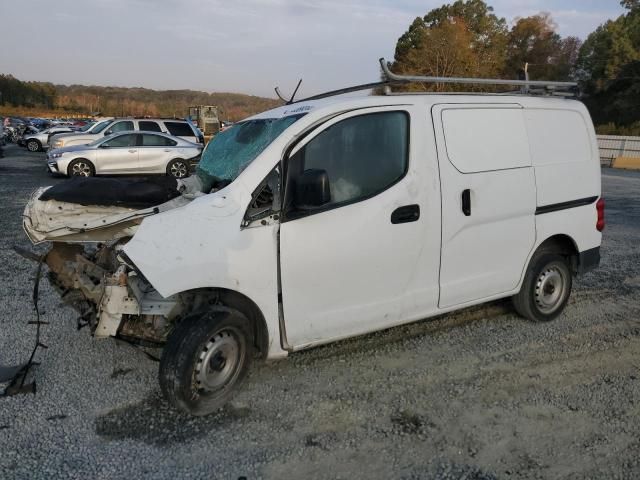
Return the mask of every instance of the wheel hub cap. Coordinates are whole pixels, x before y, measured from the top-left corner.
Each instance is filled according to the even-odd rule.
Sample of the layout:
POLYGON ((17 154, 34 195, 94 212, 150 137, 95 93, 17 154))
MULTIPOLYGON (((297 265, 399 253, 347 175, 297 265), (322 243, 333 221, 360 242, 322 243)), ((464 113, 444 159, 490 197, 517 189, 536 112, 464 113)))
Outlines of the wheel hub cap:
POLYGON ((211 391, 219 389, 225 385, 234 375, 240 362, 240 356, 241 354, 238 342, 234 336, 229 332, 224 331, 219 333, 208 342, 200 353, 196 367, 195 378, 196 383, 199 388, 206 391, 211 391))
POLYGON ((72 166, 72 172, 74 176, 83 176, 88 177, 90 174, 90 170, 89 166, 85 163, 84 162, 80 162, 75 164, 72 166))
POLYGON ((537 279, 535 293, 535 297, 536 303, 541 312, 546 313, 550 313, 554 311, 559 307, 563 300, 564 296, 566 282, 563 274, 557 267, 552 267, 544 270, 537 279))
POLYGON ((178 178, 182 178, 186 176, 187 172, 187 168, 185 164, 183 163, 174 163, 171 167, 171 173, 174 177, 178 178))

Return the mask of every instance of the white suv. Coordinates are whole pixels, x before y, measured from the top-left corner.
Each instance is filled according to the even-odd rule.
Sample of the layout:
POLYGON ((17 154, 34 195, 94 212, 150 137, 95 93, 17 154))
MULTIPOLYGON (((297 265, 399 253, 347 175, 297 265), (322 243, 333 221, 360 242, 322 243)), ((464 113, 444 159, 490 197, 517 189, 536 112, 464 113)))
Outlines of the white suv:
POLYGON ((99 125, 99 127, 88 133, 68 134, 63 134, 52 137, 50 144, 52 149, 78 145, 85 145, 113 133, 128 131, 136 131, 159 132, 168 134, 195 143, 204 143, 204 138, 194 125, 187 120, 179 119, 145 118, 117 118, 99 125))
MULTIPOLYGON (((604 218, 598 146, 591 118, 582 102, 548 95, 414 94, 307 100, 271 110, 238 123, 214 138, 204 151, 196 176, 179 181, 180 196, 136 211, 126 207, 127 196, 139 193, 125 186, 116 206, 90 207, 62 202, 53 189, 40 201, 41 189, 31 198, 24 214, 25 230, 33 242, 54 242, 46 258, 52 281, 89 322, 96 337, 116 337, 164 346, 159 379, 164 396, 175 406, 198 416, 212 412, 225 402, 245 375, 256 352, 261 358, 276 359, 310 347, 438 315, 496 299, 511 297, 518 314, 541 323, 558 317, 568 303, 573 277, 598 266, 604 218), (77 241, 99 246, 83 250, 77 241)), ((99 202, 105 194, 87 185, 99 202)))

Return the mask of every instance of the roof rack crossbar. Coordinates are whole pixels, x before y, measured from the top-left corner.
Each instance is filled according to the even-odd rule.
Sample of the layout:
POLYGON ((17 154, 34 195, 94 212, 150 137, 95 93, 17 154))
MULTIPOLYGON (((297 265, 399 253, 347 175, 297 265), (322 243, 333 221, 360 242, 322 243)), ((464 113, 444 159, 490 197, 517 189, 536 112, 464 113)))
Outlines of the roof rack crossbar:
POLYGON ((570 89, 575 88, 579 85, 575 82, 540 81, 476 78, 452 77, 412 76, 414 75, 398 75, 390 71, 388 63, 383 57, 379 59, 384 74, 387 79, 396 83, 447 83, 464 84, 487 85, 499 85, 529 87, 541 87, 549 90, 562 89, 570 89))
POLYGON ((403 83, 392 80, 386 80, 382 81, 364 84, 348 87, 319 94, 299 100, 292 103, 298 103, 306 101, 316 100, 330 97, 347 93, 365 90, 369 90, 394 84, 403 83))

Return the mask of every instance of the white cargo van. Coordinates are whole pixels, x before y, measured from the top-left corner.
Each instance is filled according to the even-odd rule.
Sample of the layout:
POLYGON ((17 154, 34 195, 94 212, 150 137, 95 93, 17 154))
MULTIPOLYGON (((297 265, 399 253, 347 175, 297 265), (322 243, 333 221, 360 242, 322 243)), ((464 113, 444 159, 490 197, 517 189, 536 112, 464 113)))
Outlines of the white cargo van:
MULTIPOLYGON (((25 230, 34 243, 53 241, 47 260, 53 284, 65 292, 65 299, 81 311, 96 337, 114 336, 144 344, 165 345, 160 368, 160 385, 170 403, 195 415, 207 414, 221 406, 244 376, 253 357, 273 359, 307 348, 511 296, 517 313, 534 321, 549 321, 560 315, 568 302, 573 277, 597 266, 604 222, 597 141, 590 117, 582 102, 557 96, 563 84, 532 84, 541 94, 408 94, 354 97, 331 95, 286 105, 250 118, 219 134, 204 151, 197 176, 178 182, 179 196, 145 209, 127 207, 125 197, 115 206, 87 206, 62 201, 49 191, 45 202, 38 191, 26 207, 25 230)), ((393 76, 389 83, 412 80, 393 76)))

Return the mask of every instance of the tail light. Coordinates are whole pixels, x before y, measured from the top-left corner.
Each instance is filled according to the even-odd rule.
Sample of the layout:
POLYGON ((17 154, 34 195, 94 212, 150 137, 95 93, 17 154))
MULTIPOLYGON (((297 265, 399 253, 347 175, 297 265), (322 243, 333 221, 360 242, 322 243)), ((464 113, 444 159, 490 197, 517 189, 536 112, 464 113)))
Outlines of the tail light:
POLYGON ((601 232, 605 229, 605 216, 604 212, 605 208, 605 202, 603 198, 601 198, 596 202, 597 218, 596 229, 601 232))

